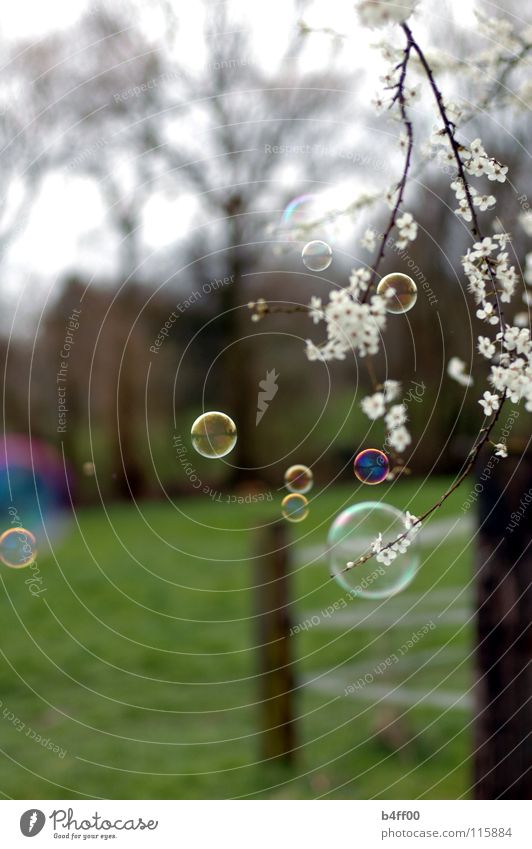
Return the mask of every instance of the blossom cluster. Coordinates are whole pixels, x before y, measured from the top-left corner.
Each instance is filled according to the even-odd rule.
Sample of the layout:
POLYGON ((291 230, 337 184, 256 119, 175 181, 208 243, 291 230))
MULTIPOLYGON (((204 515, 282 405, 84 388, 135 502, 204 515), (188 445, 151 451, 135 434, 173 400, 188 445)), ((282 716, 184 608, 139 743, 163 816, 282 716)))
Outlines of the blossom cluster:
POLYGON ((394 380, 385 380, 382 389, 362 399, 361 404, 362 411, 371 420, 384 419, 386 431, 386 444, 398 453, 402 453, 411 443, 411 436, 406 426, 407 418, 407 409, 404 403, 392 403, 399 395, 401 390, 400 383, 394 380))
POLYGON ((532 345, 529 328, 522 328, 506 325, 504 329, 497 334, 496 339, 502 349, 502 353, 496 355, 496 362, 491 365, 489 380, 496 392, 509 398, 512 403, 518 403, 524 399, 526 411, 532 412, 532 345))
MULTIPOLYGON (((377 295, 372 296, 367 303, 358 302, 352 288, 331 291, 328 304, 322 306, 321 299, 314 297, 311 302, 309 312, 315 323, 325 319, 327 327, 327 342, 318 347, 309 339, 306 343, 306 353, 309 361, 343 360, 349 352, 362 356, 378 354, 381 335, 386 325, 385 300, 377 295)), ((354 288, 359 293, 363 278, 357 277, 354 288)))
MULTIPOLYGON (((479 335, 477 352, 490 363, 489 385, 478 402, 489 421, 481 430, 461 479, 468 473, 483 445, 490 442, 499 458, 508 456, 506 442, 492 442, 489 438, 504 401, 525 402, 526 409, 532 412, 532 349, 528 312, 516 313, 512 324, 505 322, 504 305, 510 303, 520 280, 509 251, 510 236, 493 223, 493 235, 484 238, 479 223, 481 213, 492 211, 496 205, 495 186, 507 182, 508 167, 487 153, 480 138, 459 142, 455 131, 476 113, 475 107, 453 103, 440 92, 433 70, 459 69, 477 78, 486 89, 476 100, 481 110, 498 97, 491 80, 502 78, 525 57, 532 43, 532 27, 518 29, 515 23, 478 14, 478 32, 488 43, 487 49, 465 62, 442 54, 441 65, 429 63, 406 23, 417 5, 417 0, 360 0, 356 5, 361 23, 375 29, 391 23, 402 24, 407 41, 403 51, 384 39, 379 46, 389 67, 381 78, 383 89, 371 102, 378 112, 391 109, 391 115, 402 122, 404 130, 399 137, 399 148, 406 154, 402 179, 387 189, 383 198, 393 212, 384 237, 368 226, 361 244, 371 252, 395 225, 398 231, 397 248, 404 249, 417 235, 418 226, 410 213, 403 211, 403 195, 408 181, 413 141, 413 123, 405 109, 419 96, 419 86, 405 82, 410 58, 418 58, 417 71, 423 71, 431 88, 438 122, 427 143, 427 158, 436 158, 452 175, 450 186, 457 200, 456 215, 469 225, 474 241, 461 261, 475 305, 477 318, 488 328, 496 327, 495 336, 479 335), (483 181, 472 185, 473 178, 483 181)), ((369 289, 376 277, 383 254, 382 245, 371 272, 363 267, 352 271, 348 289, 331 293, 329 304, 323 308, 321 300, 313 297, 309 312, 315 322, 326 320, 328 341, 320 348, 307 341, 308 359, 344 359, 348 349, 363 356, 376 354, 386 321, 385 301, 377 296, 370 297, 369 289)), ((362 411, 372 421, 383 418, 387 433, 386 444, 400 454, 410 443, 406 405, 396 401, 401 388, 396 381, 387 381, 381 386, 374 380, 374 392, 361 400, 362 411)), ((370 550, 359 562, 374 557, 386 566, 406 551, 421 527, 421 520, 406 513, 405 531, 391 542, 384 542, 381 533, 373 542, 370 550)), ((448 375, 465 387, 471 386, 474 380, 461 359, 453 355, 448 364, 448 375)), ((526 203, 519 220, 527 235, 532 235, 532 215, 526 203)), ((532 251, 526 258, 525 282, 532 287, 532 251)), ((532 307, 532 291, 524 289, 523 302, 532 307)), ((447 494, 421 517, 426 517, 441 504, 447 494)))
MULTIPOLYGON (((480 139, 476 138, 467 146, 456 144, 464 172, 469 175, 476 177, 486 176, 489 181, 505 183, 507 177, 508 167, 504 165, 494 158, 488 156, 480 139)), ((472 222, 472 216, 471 204, 481 212, 493 209, 496 203, 496 197, 489 193, 481 193, 473 186, 464 184, 462 177, 457 175, 451 184, 458 203, 455 213, 467 222, 472 222)), ((436 127, 431 138, 431 143, 438 148, 438 159, 444 166, 451 166, 456 165, 456 152, 444 128, 436 127)))
POLYGON ((382 533, 379 533, 371 546, 371 550, 377 561, 382 563, 387 566, 396 559, 399 554, 404 554, 408 549, 421 529, 421 522, 414 516, 407 511, 404 518, 405 531, 399 534, 395 540, 391 543, 383 544, 383 540, 382 533))
POLYGON ((508 253, 505 249, 510 239, 508 233, 499 233, 489 237, 485 237, 479 242, 475 242, 462 259, 462 265, 469 281, 469 290, 472 294, 478 306, 476 316, 485 322, 495 325, 500 323, 496 307, 491 300, 495 295, 502 303, 509 303, 514 293, 518 279, 515 267, 509 263, 508 253), (493 286, 497 287, 495 292, 493 286))
POLYGON ((363 25, 372 28, 379 28, 391 23, 402 23, 408 19, 417 5, 419 0, 361 0, 357 5, 357 9, 360 20, 363 25))
POLYGON ((414 241, 417 235, 418 226, 411 213, 406 212, 395 220, 399 232, 399 236, 395 243, 398 250, 402 250, 406 248, 409 241, 414 241))

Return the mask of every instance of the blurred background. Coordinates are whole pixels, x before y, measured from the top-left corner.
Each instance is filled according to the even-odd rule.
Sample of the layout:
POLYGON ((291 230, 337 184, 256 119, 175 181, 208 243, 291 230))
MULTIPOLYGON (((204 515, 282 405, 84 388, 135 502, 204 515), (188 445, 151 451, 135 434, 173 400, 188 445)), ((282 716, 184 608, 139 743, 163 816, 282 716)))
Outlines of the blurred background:
MULTIPOLYGON (((2 569, 1 791, 12 798, 83 797, 454 798, 472 793, 473 709, 473 500, 470 483, 448 500, 422 540, 422 571, 404 594, 379 603, 355 600, 341 606, 342 588, 330 580, 324 553, 328 527, 341 509, 368 496, 353 477, 351 460, 361 447, 382 445, 383 432, 361 415, 359 401, 372 390, 364 362, 308 363, 304 340, 321 341, 324 330, 299 311, 252 321, 248 304, 262 298, 293 307, 346 285, 351 269, 372 264, 372 255, 360 242, 367 227, 383 228, 388 210, 381 197, 402 171, 398 126, 370 106, 386 65, 372 46, 384 36, 360 27, 351 2, 179 3, 175 0, 51 3, 19 1, 2 20, 3 71, 0 80, 0 272, 0 350, 3 378, 2 508, 4 527, 21 524, 37 536, 38 558, 28 570, 2 569), (281 602, 289 611, 294 731, 292 758, 267 757, 262 746, 260 615, 266 592, 256 571, 263 531, 280 513, 285 468, 299 461, 313 467, 315 481, 308 520, 285 531, 291 579, 281 602), (236 449, 221 461, 204 460, 190 446, 190 426, 202 410, 223 409, 238 425, 236 449), (301 262, 301 248, 312 237, 326 240, 334 258, 326 272, 312 273, 301 262), (295 232, 289 226, 293 201, 310 195, 313 212, 295 232), (374 671, 418 630, 433 624, 402 661, 374 671), (276 389, 259 421, 259 396, 273 371, 276 389), (365 674, 372 682, 344 692, 365 674)), ((462 387, 445 374, 450 355, 473 362, 478 327, 458 261, 471 241, 463 222, 455 218, 450 176, 423 154, 434 120, 425 89, 413 108, 419 148, 404 205, 419 223, 419 234, 404 256, 388 255, 382 269, 415 275, 419 293, 415 310, 389 321, 383 350, 373 363, 379 378, 400 379, 414 440, 406 456, 411 475, 379 488, 378 498, 416 514, 431 505, 459 471, 480 426, 478 386, 462 387)), ((497 186, 498 226, 515 234, 510 252, 523 262, 528 235, 518 224, 530 198, 527 49, 513 48, 520 61, 489 66, 490 38, 478 33, 477 4, 426 1, 412 25, 431 58, 439 81, 464 107, 481 106, 462 131, 468 143, 480 135, 488 152, 509 166, 510 182, 497 186), (479 75, 469 58, 483 50, 479 75)), ((525 413, 512 422, 511 441, 520 451, 529 435, 525 413)), ((527 43, 520 4, 508 2, 505 13, 527 43)), ((518 295, 521 322, 529 323, 528 308, 518 295)))

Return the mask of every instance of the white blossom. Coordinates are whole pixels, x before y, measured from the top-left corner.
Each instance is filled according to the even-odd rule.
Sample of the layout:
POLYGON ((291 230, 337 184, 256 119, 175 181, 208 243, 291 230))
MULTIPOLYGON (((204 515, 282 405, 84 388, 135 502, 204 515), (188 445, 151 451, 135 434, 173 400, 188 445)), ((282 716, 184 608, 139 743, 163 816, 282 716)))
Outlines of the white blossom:
POLYGON ((399 191, 397 185, 388 188, 384 195, 384 199, 387 205, 390 209, 394 208, 397 202, 399 191))
POLYGON ((408 147, 409 141, 408 135, 404 132, 401 132, 399 136, 398 141, 399 149, 403 151, 406 151, 408 147))
POLYGON ((449 99, 445 99, 444 103, 446 112, 449 119, 452 123, 456 126, 460 120, 463 114, 463 111, 459 105, 449 99))
POLYGON ((376 556, 376 560, 384 565, 388 566, 397 556, 397 552, 391 547, 383 549, 376 556))
POLYGON ((361 246, 372 252, 375 249, 377 233, 373 228, 369 227, 366 230, 361 240, 361 246))
POLYGON ((385 412, 384 394, 382 392, 378 392, 370 396, 368 396, 362 399, 361 403, 361 407, 366 416, 371 420, 375 420, 383 416, 385 412))
POLYGON ((495 444, 495 455, 500 457, 502 458, 506 458, 508 457, 508 453, 507 448, 505 443, 502 442, 500 443, 495 444))
POLYGON ((396 399, 399 395, 401 391, 401 386, 400 382, 396 380, 389 379, 384 381, 383 388, 384 393, 386 402, 388 403, 396 399))
POLYGON ((499 321, 497 315, 494 310, 493 304, 490 302, 484 302, 483 306, 477 310, 476 315, 480 319, 481 319, 491 324, 498 324, 499 321))
POLYGON ((404 249, 410 241, 416 240, 418 226, 410 213, 406 212, 401 216, 397 218, 396 222, 399 232, 399 237, 396 242, 397 247, 400 249, 404 249))
POLYGON ((306 342, 306 355, 309 361, 324 361, 326 358, 320 348, 315 345, 311 340, 307 339, 306 342))
POLYGON ((379 28, 391 23, 402 23, 409 18, 417 4, 419 0, 361 0, 356 5, 359 17, 362 24, 370 28, 379 28))
POLYGON ((472 214, 467 200, 464 198, 459 201, 459 206, 454 210, 456 215, 463 218, 467 222, 472 222, 472 214))
POLYGON ((470 374, 466 374, 466 364, 459 357, 455 356, 449 360, 447 368, 447 374, 453 379, 461 385, 467 387, 473 384, 473 379, 470 374))
POLYGON ((389 445, 399 453, 402 453, 412 442, 411 436, 405 426, 400 426, 395 428, 389 433, 388 440, 389 445))
POLYGON ((506 181, 506 175, 508 171, 508 166, 502 166, 499 162, 494 161, 492 165, 492 169, 490 173, 488 173, 488 179, 493 181, 504 182, 506 181))
POLYGON ((488 337, 480 336, 478 338, 478 350, 481 355, 488 359, 490 359, 494 356, 496 349, 494 344, 488 337))
POLYGON ((367 289, 367 285, 371 277, 370 271, 365 268, 361 268, 357 269, 353 269, 349 279, 349 290, 353 297, 358 300, 362 294, 367 289))
POLYGON ((488 416, 495 412, 498 408, 500 399, 498 395, 490 393, 488 390, 483 393, 483 398, 479 400, 479 403, 482 407, 485 416, 488 416))
POLYGON ((382 114, 389 106, 391 101, 383 97, 380 93, 376 93, 372 99, 371 98, 370 104, 373 108, 377 115, 382 114))
POLYGON ((527 210, 529 211, 522 212, 519 217, 519 220, 523 230, 528 236, 532 236, 532 210, 527 210))
POLYGON ((324 314, 322 308, 322 303, 321 299, 315 296, 312 296, 309 306, 309 315, 315 324, 319 323, 324 318, 324 314))
POLYGON ((381 552, 380 551, 382 547, 382 533, 379 533, 375 540, 372 542, 371 546, 371 550, 375 553, 381 552))
POLYGON ((529 285, 532 285, 532 252, 526 255, 525 260, 526 266, 524 278, 526 283, 529 285))
POLYGON ((474 205, 478 206, 481 211, 485 211, 490 209, 494 207, 496 203, 496 198, 492 195, 477 195, 473 200, 474 205))
POLYGON ((405 86, 403 90, 403 96, 405 105, 409 106, 410 105, 419 98, 420 86, 405 86))
POLYGON ((407 420, 407 414, 406 405, 402 404, 393 405, 385 417, 385 424, 388 432, 405 424, 407 420))

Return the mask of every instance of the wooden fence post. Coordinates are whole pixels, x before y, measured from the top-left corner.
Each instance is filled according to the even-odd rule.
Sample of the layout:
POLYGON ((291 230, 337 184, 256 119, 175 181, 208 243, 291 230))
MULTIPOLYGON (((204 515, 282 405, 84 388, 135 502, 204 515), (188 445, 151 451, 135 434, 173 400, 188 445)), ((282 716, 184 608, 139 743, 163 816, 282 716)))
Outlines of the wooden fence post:
POLYGON ((499 460, 489 470, 486 464, 477 478, 480 526, 476 564, 477 645, 476 654, 476 694, 474 792, 477 799, 532 799, 532 459, 530 455, 499 460))
POLYGON ((295 744, 294 673, 292 650, 290 607, 289 556, 287 528, 284 522, 279 521, 267 525, 259 531, 259 542, 255 565, 255 607, 257 648, 259 660, 259 674, 261 726, 261 756, 265 759, 278 759, 287 764, 293 763, 295 744))

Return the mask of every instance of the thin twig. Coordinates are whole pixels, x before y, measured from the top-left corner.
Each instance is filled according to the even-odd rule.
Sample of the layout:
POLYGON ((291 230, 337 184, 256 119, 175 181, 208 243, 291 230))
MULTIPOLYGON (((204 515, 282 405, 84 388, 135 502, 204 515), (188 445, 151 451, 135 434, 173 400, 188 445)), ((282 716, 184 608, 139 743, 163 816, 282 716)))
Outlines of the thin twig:
POLYGON ((401 71, 394 96, 389 108, 397 101, 399 105, 402 122, 405 128, 407 136, 407 146, 402 175, 400 180, 396 187, 397 197, 385 231, 382 236, 380 248, 371 270, 371 276, 361 302, 364 303, 367 299, 370 292, 375 283, 379 268, 384 256, 389 236, 395 225, 399 210, 402 202, 410 168, 414 139, 412 123, 407 114, 404 92, 404 86, 408 64, 413 44, 411 37, 407 33, 407 42, 400 67, 401 71))
MULTIPOLYGON (((430 515, 440 508, 443 503, 452 493, 456 491, 471 471, 474 466, 482 448, 489 441, 491 433, 500 415, 506 396, 505 392, 502 397, 499 405, 487 427, 482 429, 478 435, 476 443, 470 453, 462 471, 453 483, 440 497, 434 504, 412 522, 412 527, 422 524, 430 515)), ((371 551, 361 557, 351 566, 347 566, 341 571, 346 572, 372 558, 377 552, 371 551)), ((381 548, 381 551, 388 549, 405 538, 411 532, 408 530, 389 543, 381 548)))
MULTIPOLYGON (((472 219, 470 230, 474 238, 480 242, 483 238, 473 201, 469 184, 460 154, 460 150, 453 131, 453 125, 448 117, 441 93, 436 82, 434 75, 421 48, 414 38, 411 30, 406 22, 400 25, 410 41, 411 47, 417 54, 429 82, 444 126, 445 132, 451 146, 458 172, 464 188, 468 208, 472 219)), ((496 278, 490 263, 488 263, 488 271, 495 296, 496 308, 499 314, 500 328, 504 332, 504 317, 498 301, 498 294, 496 278)))

